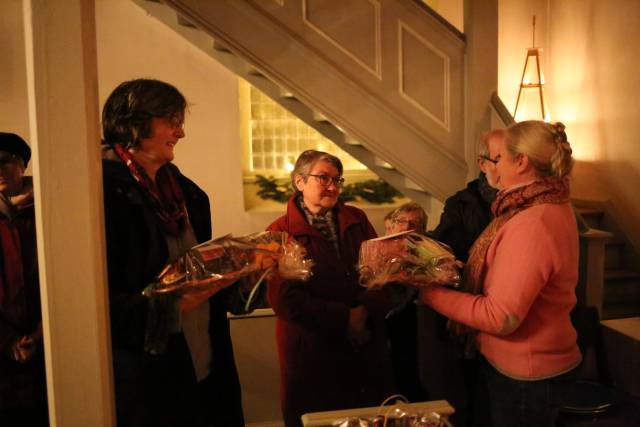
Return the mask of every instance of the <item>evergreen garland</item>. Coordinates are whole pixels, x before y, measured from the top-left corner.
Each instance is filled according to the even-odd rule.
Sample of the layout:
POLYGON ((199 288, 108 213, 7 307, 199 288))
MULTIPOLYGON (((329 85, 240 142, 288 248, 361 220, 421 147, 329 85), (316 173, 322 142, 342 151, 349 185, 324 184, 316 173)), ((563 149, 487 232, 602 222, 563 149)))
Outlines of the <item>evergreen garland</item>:
MULTIPOLYGON (((396 197, 401 197, 401 193, 384 181, 380 179, 372 179, 364 181, 345 185, 342 190, 338 200, 345 202, 364 200, 370 203, 375 204, 392 203, 396 197)), ((256 175, 256 183, 259 188, 257 195, 264 200, 273 200, 282 203, 286 203, 293 194, 293 189, 290 181, 278 183, 278 180, 272 176, 267 177, 260 175, 256 175)))
POLYGON ((268 177, 257 175, 256 178, 256 183, 261 189, 256 193, 262 200, 274 200, 280 203, 286 203, 293 193, 293 191, 290 180, 283 184, 278 184, 277 179, 272 176, 268 177))

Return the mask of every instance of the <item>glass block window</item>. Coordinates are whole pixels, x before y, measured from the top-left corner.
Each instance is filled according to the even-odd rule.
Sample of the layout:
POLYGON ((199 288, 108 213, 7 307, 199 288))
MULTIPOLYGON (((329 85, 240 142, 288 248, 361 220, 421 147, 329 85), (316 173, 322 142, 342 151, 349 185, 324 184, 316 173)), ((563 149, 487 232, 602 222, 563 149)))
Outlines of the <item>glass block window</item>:
POLYGON ((250 169, 252 173, 267 174, 288 174, 293 168, 295 161, 300 153, 308 149, 314 149, 327 152, 340 158, 346 171, 351 170, 361 171, 367 168, 340 148, 254 87, 250 85, 250 169))

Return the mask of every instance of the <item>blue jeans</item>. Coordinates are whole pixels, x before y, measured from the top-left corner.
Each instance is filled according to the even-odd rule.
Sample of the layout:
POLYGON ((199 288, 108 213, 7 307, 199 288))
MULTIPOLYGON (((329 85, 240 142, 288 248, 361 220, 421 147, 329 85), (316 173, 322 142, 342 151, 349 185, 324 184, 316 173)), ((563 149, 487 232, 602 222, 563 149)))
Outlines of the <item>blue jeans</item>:
POLYGON ((526 381, 513 379, 502 374, 483 358, 483 372, 488 386, 492 423, 494 427, 550 427, 554 426, 568 386, 573 375, 569 373, 548 379, 533 381, 526 381))

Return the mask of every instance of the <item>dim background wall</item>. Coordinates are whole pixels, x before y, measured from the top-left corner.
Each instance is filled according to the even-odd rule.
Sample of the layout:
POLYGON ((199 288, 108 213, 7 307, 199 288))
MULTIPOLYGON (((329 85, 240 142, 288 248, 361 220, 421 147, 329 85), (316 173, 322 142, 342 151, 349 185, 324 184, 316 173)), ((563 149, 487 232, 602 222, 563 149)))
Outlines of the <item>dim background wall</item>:
POLYGON ((25 52, 24 26, 22 12, 22 0, 1 0, 0 5, 0 131, 17 133, 22 136, 25 140, 29 141, 29 130, 25 52))
POLYGON ((567 127, 567 134, 573 148, 576 161, 572 183, 572 197, 610 202, 625 232, 636 248, 640 248, 640 199, 637 195, 637 189, 640 184, 640 126, 638 100, 640 93, 640 58, 637 54, 640 31, 637 20, 640 15, 640 2, 633 0, 613 0, 605 2, 597 0, 505 0, 500 2, 499 94, 512 112, 525 58, 525 48, 531 46, 531 15, 537 15, 537 45, 543 48, 543 65, 547 82, 547 92, 552 121, 562 121, 567 127))

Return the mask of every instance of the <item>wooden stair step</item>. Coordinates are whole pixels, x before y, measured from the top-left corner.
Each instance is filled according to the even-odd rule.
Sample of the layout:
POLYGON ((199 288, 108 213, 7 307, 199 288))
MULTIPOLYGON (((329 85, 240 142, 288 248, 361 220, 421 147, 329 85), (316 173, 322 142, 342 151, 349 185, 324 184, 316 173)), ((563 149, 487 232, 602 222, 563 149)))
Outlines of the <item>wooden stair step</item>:
POLYGON ((321 112, 315 111, 313 113, 313 120, 317 121, 318 122, 330 122, 328 118, 323 114, 321 112))
POLYGON ((297 99, 293 93, 288 90, 284 88, 280 87, 279 89, 279 93, 280 97, 292 100, 294 99, 298 100, 297 99))
POLYGON ((179 14, 177 14, 177 21, 179 25, 190 28, 196 28, 196 25, 195 25, 190 21, 186 18, 179 14))
POLYGON ((256 77, 266 78, 262 71, 258 69, 247 63, 245 73, 248 75, 256 77))
POLYGON ((584 207, 576 207, 576 209, 580 214, 590 216, 599 216, 604 214, 604 210, 598 208, 584 207))
POLYGON ((227 46, 216 39, 216 40, 213 41, 213 49, 219 52, 227 53, 231 53, 230 49, 227 46))
POLYGON ((380 158, 376 157, 375 162, 378 166, 388 169, 395 169, 394 166, 380 158))
POLYGON ((595 228, 591 228, 579 234, 585 238, 601 239, 608 241, 617 238, 615 234, 611 232, 595 228))
POLYGON ((627 245, 626 241, 617 236, 612 237, 604 240, 605 260, 605 270, 622 270, 626 269, 627 265, 626 255, 627 245))
POLYGON ((627 318, 640 316, 640 304, 633 302, 631 303, 605 304, 602 310, 602 320, 612 319, 627 318))
POLYGON ((605 270, 604 275, 604 289, 603 302, 604 306, 615 305, 635 304, 640 310, 640 273, 634 271, 622 269, 616 270, 605 270))
POLYGON ((617 269, 615 270, 605 270, 604 275, 604 280, 613 280, 634 279, 640 279, 640 272, 624 269, 617 269))
POLYGON ((625 246, 627 241, 615 235, 604 241, 605 245, 612 246, 625 246))
POLYGON ((604 216, 604 212, 602 209, 585 207, 576 207, 576 211, 580 214, 589 227, 595 228, 599 228, 602 220, 604 216))

